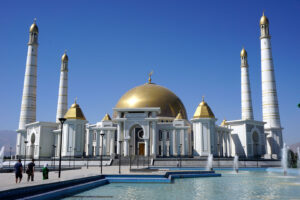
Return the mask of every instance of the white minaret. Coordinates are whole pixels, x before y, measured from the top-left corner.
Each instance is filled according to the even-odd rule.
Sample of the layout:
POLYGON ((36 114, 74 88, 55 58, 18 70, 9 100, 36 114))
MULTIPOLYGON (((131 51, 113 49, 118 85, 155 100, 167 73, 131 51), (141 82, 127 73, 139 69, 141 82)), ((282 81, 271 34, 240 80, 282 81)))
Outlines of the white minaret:
POLYGON ((37 61, 38 39, 38 28, 36 24, 35 19, 34 22, 31 26, 29 32, 28 52, 27 55, 26 68, 25 72, 23 92, 21 108, 19 125, 17 138, 16 151, 16 155, 23 155, 24 149, 24 144, 25 136, 26 132, 25 125, 36 121, 36 97, 37 75, 37 61))
POLYGON ((275 79, 274 68, 273 64, 271 46, 270 39, 271 37, 269 33, 269 21, 266 16, 263 15, 260 20, 260 24, 261 36, 260 38, 261 42, 261 62, 262 84, 262 97, 263 117, 263 121, 267 123, 264 126, 267 137, 267 153, 270 157, 275 153, 279 158, 282 146, 282 128, 281 128, 279 111, 277 93, 275 79))
POLYGON ((241 57, 241 104, 242 116, 242 120, 253 120, 253 112, 252 103, 251 92, 249 76, 248 64, 247 57, 247 53, 245 49, 243 48, 240 55, 241 57))
POLYGON ((68 104, 67 106, 68 98, 68 57, 65 51, 61 59, 61 63, 60 82, 59 87, 58 102, 57 107, 56 122, 59 123, 59 120, 57 119, 64 117, 68 109, 68 104))

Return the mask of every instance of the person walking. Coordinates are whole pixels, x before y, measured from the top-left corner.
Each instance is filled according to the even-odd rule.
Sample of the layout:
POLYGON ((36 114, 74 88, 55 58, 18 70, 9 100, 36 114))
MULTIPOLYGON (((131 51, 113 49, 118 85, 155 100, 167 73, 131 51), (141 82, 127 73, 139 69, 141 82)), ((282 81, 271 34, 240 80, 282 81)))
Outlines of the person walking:
POLYGON ((48 175, 49 171, 48 167, 48 163, 44 164, 44 166, 42 170, 43 177, 43 181, 44 180, 48 179, 48 175))
POLYGON ((19 179, 19 183, 21 182, 22 178, 23 167, 21 161, 21 159, 19 159, 17 163, 14 165, 15 173, 16 183, 18 183, 18 179, 19 179))
POLYGON ((32 163, 31 161, 27 166, 26 172, 28 176, 27 181, 29 181, 31 177, 31 181, 34 181, 34 174, 35 166, 34 159, 32 159, 32 163))

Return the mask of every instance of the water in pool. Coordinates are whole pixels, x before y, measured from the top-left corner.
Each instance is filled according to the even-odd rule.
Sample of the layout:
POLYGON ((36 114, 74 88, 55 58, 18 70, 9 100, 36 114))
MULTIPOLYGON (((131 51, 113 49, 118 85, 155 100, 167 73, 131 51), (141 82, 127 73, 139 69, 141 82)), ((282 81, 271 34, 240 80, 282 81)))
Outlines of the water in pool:
POLYGON ((198 199, 205 200, 210 199, 219 200, 228 199, 232 200, 245 199, 265 199, 269 200, 274 199, 286 200, 291 199, 300 199, 300 176, 284 176, 278 173, 250 171, 241 171, 237 174, 229 171, 217 171, 217 173, 222 173, 222 177, 175 179, 173 184, 158 184, 120 183, 113 183, 86 191, 65 199, 108 199, 137 200, 148 199, 152 200, 159 199, 198 199))

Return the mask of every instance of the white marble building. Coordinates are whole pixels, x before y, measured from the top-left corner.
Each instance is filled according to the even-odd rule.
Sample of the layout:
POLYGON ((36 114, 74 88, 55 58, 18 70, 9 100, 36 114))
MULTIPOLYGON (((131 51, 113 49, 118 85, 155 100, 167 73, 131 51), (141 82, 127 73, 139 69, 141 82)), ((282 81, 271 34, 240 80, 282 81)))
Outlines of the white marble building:
POLYGON ((106 113, 102 120, 93 124, 88 122, 76 100, 68 110, 68 63, 69 59, 65 51, 61 59, 60 78, 56 119, 51 122, 44 122, 36 121, 36 96, 38 29, 35 21, 30 28, 30 34, 23 93, 16 149, 18 156, 24 156, 26 151, 27 156, 37 158, 59 156, 59 146, 62 142, 62 156, 67 157, 71 156, 80 157, 87 156, 92 157, 103 155, 113 158, 117 155, 121 154, 125 156, 134 155, 157 157, 206 157, 211 154, 217 157, 230 157, 237 155, 250 158, 256 157, 279 158, 282 144, 282 137, 276 87, 274 76, 274 67, 272 61, 268 19, 263 15, 260 22, 261 34, 262 70, 263 112, 263 121, 254 120, 253 113, 249 74, 248 57, 246 50, 242 48, 241 55, 241 120, 224 120, 220 125, 216 125, 217 119, 204 98, 195 109, 194 116, 189 120, 183 103, 173 92, 166 88, 152 82, 150 74, 148 82, 130 90, 123 95, 112 110, 112 117, 106 113), (67 119, 63 126, 61 138, 61 126, 58 119, 63 117, 67 119))

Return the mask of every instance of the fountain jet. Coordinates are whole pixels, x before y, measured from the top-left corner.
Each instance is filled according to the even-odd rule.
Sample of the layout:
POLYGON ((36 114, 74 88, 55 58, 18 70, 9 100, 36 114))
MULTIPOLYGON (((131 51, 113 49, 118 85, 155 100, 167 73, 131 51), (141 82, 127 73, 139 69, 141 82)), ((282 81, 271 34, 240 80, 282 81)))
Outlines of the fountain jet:
POLYGON ((281 166, 282 166, 284 175, 288 174, 287 173, 288 163, 288 148, 284 142, 284 144, 282 149, 282 153, 281 166))
POLYGON ((300 168, 300 149, 298 146, 297 149, 297 167, 300 168))
POLYGON ((206 170, 211 170, 212 171, 213 170, 212 166, 213 160, 213 156, 214 155, 210 154, 207 159, 207 163, 206 170))
POLYGON ((235 155, 234 158, 233 169, 234 169, 237 174, 239 170, 239 166, 238 163, 239 159, 238 155, 235 155))
POLYGON ((3 145, 0 151, 0 168, 4 167, 3 166, 4 150, 5 148, 3 145))

